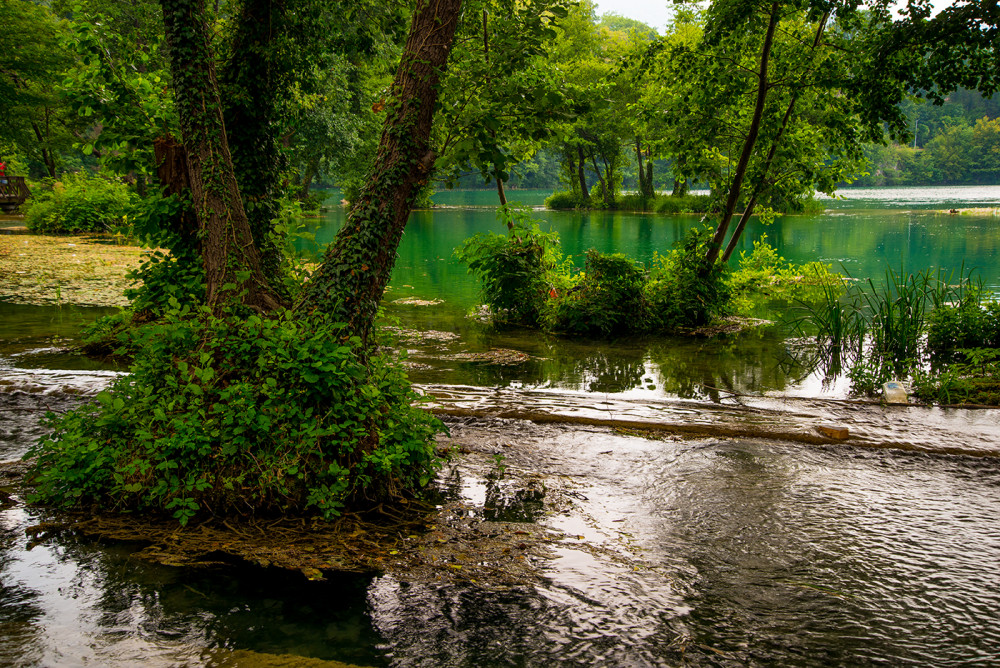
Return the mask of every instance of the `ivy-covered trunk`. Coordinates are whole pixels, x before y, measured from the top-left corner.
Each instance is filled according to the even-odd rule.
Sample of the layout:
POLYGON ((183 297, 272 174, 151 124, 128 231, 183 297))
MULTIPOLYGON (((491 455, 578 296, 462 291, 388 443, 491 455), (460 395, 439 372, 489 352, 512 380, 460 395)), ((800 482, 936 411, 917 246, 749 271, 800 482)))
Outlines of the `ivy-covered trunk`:
POLYGON ((378 150, 365 186, 348 214, 346 223, 326 250, 321 265, 314 274, 296 310, 302 314, 325 313, 348 325, 348 333, 359 336, 365 346, 369 345, 376 312, 394 265, 398 245, 418 191, 429 179, 436 156, 428 145, 437 100, 439 75, 447 63, 461 9, 462 0, 419 0, 401 61, 395 77, 378 150))
POLYGON ((279 148, 276 127, 279 113, 278 105, 289 93, 296 76, 290 70, 297 61, 288 55, 290 50, 289 25, 291 21, 289 3, 276 0, 243 0, 236 22, 232 44, 220 71, 220 86, 223 93, 223 115, 226 127, 232 130, 226 137, 231 149, 235 174, 250 227, 266 275, 273 278, 279 274, 283 253, 271 236, 272 222, 278 214, 279 183, 285 159, 279 148))
POLYGON ((206 301, 216 312, 232 299, 263 312, 279 308, 280 302, 273 293, 263 272, 237 185, 225 130, 215 70, 205 18, 204 0, 160 0, 169 52, 177 110, 182 131, 192 198, 202 241, 202 255, 206 280, 206 301))

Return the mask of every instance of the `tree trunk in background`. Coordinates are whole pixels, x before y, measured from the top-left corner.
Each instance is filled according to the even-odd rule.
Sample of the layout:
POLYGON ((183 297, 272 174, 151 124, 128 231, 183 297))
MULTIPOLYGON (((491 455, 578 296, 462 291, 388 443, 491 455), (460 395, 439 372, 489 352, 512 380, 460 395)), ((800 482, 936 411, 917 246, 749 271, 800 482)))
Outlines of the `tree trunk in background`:
POLYGON ((418 191, 429 179, 436 156, 428 145, 437 100, 439 74, 446 67, 462 7, 462 0, 418 0, 403 55, 392 86, 391 99, 376 156, 369 176, 343 227, 326 251, 320 266, 313 275, 296 310, 303 314, 326 313, 347 324, 349 333, 360 337, 364 345, 370 346, 372 329, 378 306, 390 277, 400 239, 418 191))
POLYGON ((580 185, 582 198, 585 202, 590 197, 585 175, 585 158, 582 146, 577 146, 578 156, 578 161, 577 165, 578 171, 578 177, 580 185))
MULTIPOLYGON (((485 62, 488 68, 490 64, 489 42, 488 21, 488 11, 484 8, 482 11, 483 37, 484 53, 485 62)), ((507 199, 505 193, 503 181, 497 173, 496 178, 496 187, 500 204, 503 207, 507 206, 507 199)), ((507 222, 507 226, 509 230, 513 229, 513 221, 508 217, 507 222)), ((496 130, 490 130, 491 138, 496 142, 496 130)), ((496 166, 494 163, 495 171, 498 172, 496 166)))
POLYGON ((648 198, 646 191, 646 182, 641 145, 641 139, 636 135, 635 142, 635 147, 637 160, 638 180, 638 193, 643 199, 648 198))
POLYGON ((202 255, 206 280, 206 303, 218 313, 224 304, 237 301, 259 310, 273 310, 281 305, 271 289, 263 272, 237 186, 223 120, 214 63, 205 19, 204 0, 161 0, 178 116, 181 125, 192 198, 202 240, 202 255), (233 291, 222 290, 228 283, 236 287, 233 291))
MULTIPOLYGON (((183 145, 179 144, 173 136, 169 135, 155 139, 154 144, 154 157, 157 168, 157 177, 167 195, 175 195, 181 198, 186 197, 190 187, 190 182, 187 165, 187 155, 183 145)), ((197 248, 200 256, 200 242, 198 238, 198 221, 192 210, 185 209, 184 213, 174 222, 176 231, 185 243, 190 244, 192 248, 197 248)))
POLYGON ((775 2, 771 5, 768 25, 761 51, 758 74, 757 93, 753 115, 738 163, 731 182, 725 206, 715 233, 706 253, 706 259, 710 264, 717 260, 731 220, 734 214, 742 189, 743 182, 759 133, 767 94, 769 90, 768 69, 775 30, 779 19, 779 3, 775 2))
POLYGON ((591 153, 591 159, 594 170, 598 178, 602 194, 602 200, 606 205, 608 202, 608 188, 605 182, 605 178, 597 164, 595 153, 591 153))
POLYGON ((655 190, 653 184, 653 174, 654 162, 652 156, 651 148, 647 147, 647 153, 646 182, 647 197, 651 198, 655 197, 655 190))

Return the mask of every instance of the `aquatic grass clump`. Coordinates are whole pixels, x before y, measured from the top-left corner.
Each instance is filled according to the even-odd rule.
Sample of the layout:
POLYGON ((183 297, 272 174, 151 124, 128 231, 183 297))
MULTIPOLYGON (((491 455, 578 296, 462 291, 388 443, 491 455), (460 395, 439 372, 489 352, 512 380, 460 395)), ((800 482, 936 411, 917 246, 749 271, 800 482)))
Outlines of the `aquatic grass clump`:
POLYGON ((820 348, 816 361, 827 377, 837 376, 847 367, 853 391, 860 394, 875 394, 887 380, 910 377, 922 398, 949 402, 954 396, 972 396, 968 378, 979 377, 987 386, 996 384, 997 364, 979 364, 1000 347, 1000 303, 983 299, 983 283, 963 268, 957 280, 941 271, 926 270, 912 274, 887 268, 884 281, 877 283, 871 278, 836 289, 832 286, 825 287, 819 299, 799 300, 803 315, 792 323, 802 332, 804 324, 810 327, 820 348))
POLYGON ((344 325, 316 317, 304 320, 283 313, 268 317, 245 313, 217 315, 180 308, 175 308, 160 321, 135 330, 137 354, 130 375, 121 377, 93 403, 49 420, 52 433, 32 449, 34 501, 62 507, 99 507, 105 510, 166 511, 182 523, 199 514, 312 513, 331 518, 347 507, 382 502, 428 483, 437 467, 433 437, 443 427, 435 417, 413 405, 417 398, 403 372, 382 355, 363 355, 358 338, 346 338, 344 325))

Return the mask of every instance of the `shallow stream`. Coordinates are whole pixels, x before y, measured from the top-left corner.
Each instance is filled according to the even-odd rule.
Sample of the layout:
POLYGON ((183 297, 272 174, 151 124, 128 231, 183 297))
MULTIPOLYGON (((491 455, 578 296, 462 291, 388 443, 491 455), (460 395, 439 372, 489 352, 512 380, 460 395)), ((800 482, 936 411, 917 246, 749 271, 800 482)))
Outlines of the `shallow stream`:
MULTIPOLYGON (((447 240, 468 235, 435 210, 432 221, 409 230, 393 285, 397 293, 445 304, 391 307, 404 330, 414 330, 412 376, 445 413, 458 455, 442 472, 438 485, 446 496, 463 498, 476 522, 522 521, 524 536, 540 537, 545 549, 527 556, 538 577, 515 586, 457 579, 411 580, 402 575, 341 576, 316 584, 295 573, 244 566, 204 570, 161 566, 129 558, 141 545, 103 543, 65 535, 32 544, 24 530, 45 517, 17 501, 0 505, 0 666, 134 665, 305 666, 335 661, 374 666, 641 665, 999 665, 1000 650, 1000 420, 993 411, 880 407, 836 401, 840 392, 788 360, 781 330, 716 341, 563 342, 521 332, 491 333, 463 316, 474 301, 474 287, 443 250, 420 249, 422 229, 447 240), (511 367, 483 364, 457 354, 509 348, 534 358, 511 367), (845 442, 816 439, 815 425, 848 427, 845 442)), ((65 352, 78 324, 98 314, 84 309, 0 306, 0 461, 17 459, 43 431, 38 418, 47 410, 63 410, 103 387, 119 372, 65 352)), ((951 217, 908 210, 906 227, 885 210, 885 238, 903 243, 905 228, 949 238, 934 251, 894 246, 884 252, 924 261, 943 245, 990 267, 997 245, 996 218, 951 217)), ((849 234, 830 229, 856 208, 847 207, 806 222, 778 222, 767 235, 788 240, 784 253, 828 232, 840 246, 849 234)), ((642 235, 631 222, 613 220, 607 226, 625 240, 642 235)), ((859 245, 851 262, 865 266, 877 245, 859 245)), ((924 194, 928 208, 949 208, 957 202, 924 194)), ((989 193, 978 192, 975 206, 990 206, 989 193)), ((991 286, 1000 283, 999 273, 983 275, 991 286)))

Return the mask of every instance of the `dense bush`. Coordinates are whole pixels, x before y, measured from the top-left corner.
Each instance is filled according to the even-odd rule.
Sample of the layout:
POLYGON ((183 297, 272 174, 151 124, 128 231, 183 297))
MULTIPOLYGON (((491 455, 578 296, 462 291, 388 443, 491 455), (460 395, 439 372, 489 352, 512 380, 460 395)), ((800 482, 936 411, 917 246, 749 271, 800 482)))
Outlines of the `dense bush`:
POLYGON ((746 299, 749 295, 767 295, 799 300, 823 298, 825 287, 832 286, 840 288, 838 295, 843 291, 843 276, 832 271, 830 263, 811 262, 800 265, 792 263, 781 256, 775 248, 768 243, 766 233, 759 240, 755 240, 751 252, 741 250, 736 269, 729 274, 728 282, 735 296, 744 302, 740 308, 746 309, 749 305, 746 299))
POLYGON ((655 331, 672 331, 704 325, 732 311, 734 293, 728 284, 726 267, 721 263, 708 264, 705 259, 706 244, 711 234, 710 230, 693 231, 667 255, 658 257, 649 271, 623 254, 602 254, 593 250, 588 251, 584 271, 575 273, 569 259, 561 261, 557 235, 544 233, 522 218, 508 235, 490 234, 478 235, 466 241, 456 254, 481 281, 483 299, 497 321, 539 326, 552 331, 577 334, 611 335, 655 331))
POLYGON ((649 304, 651 323, 655 330, 672 331, 680 328, 701 326, 729 313, 732 309, 731 301, 732 293, 725 279, 726 267, 721 263, 709 264, 704 257, 712 233, 709 228, 690 230, 671 252, 654 260, 645 292, 649 304))
MULTIPOLYGON (((704 213, 708 210, 712 202, 711 195, 659 195, 652 198, 645 198, 638 194, 632 193, 619 196, 614 206, 615 210, 672 214, 683 213, 704 213)), ((569 191, 561 191, 553 194, 545 200, 545 207, 553 209, 604 208, 604 204, 592 198, 588 200, 582 197, 580 193, 569 191)))
POLYGON ((457 258, 468 265, 470 270, 480 280, 483 301, 491 310, 496 320, 533 325, 537 323, 543 306, 556 278, 555 271, 560 259, 558 235, 554 232, 544 233, 524 216, 520 216, 513 228, 503 235, 492 233, 480 234, 468 239, 455 253, 457 258))
POLYGON ((580 193, 571 191, 558 191, 546 198, 544 204, 546 208, 555 210, 566 209, 587 208, 589 203, 580 193))
POLYGON ((647 318, 647 310, 643 292, 645 281, 645 272, 632 260, 622 254, 602 254, 594 250, 588 250, 584 272, 571 287, 560 292, 556 291, 546 307, 545 321, 550 329, 569 333, 611 335, 645 330, 647 318))
POLYGON ((927 318, 927 349, 933 361, 937 363, 953 362, 962 360, 964 356, 960 351, 964 349, 983 348, 1000 349, 1000 301, 983 301, 982 288, 978 286, 968 290, 957 302, 941 304, 931 311, 927 318))
POLYGON ((675 214, 680 213, 703 213, 708 211, 712 201, 711 196, 707 195, 692 195, 669 195, 656 197, 652 205, 651 210, 657 213, 675 214))
POLYGON ((61 181, 54 182, 52 189, 36 193, 25 211, 25 223, 30 230, 43 233, 116 232, 129 233, 131 226, 129 218, 134 213, 135 199, 126 186, 120 182, 81 172, 74 174, 66 174, 61 181))
POLYGON ((97 396, 97 402, 49 419, 52 432, 28 454, 38 458, 34 468, 35 500, 64 507, 99 505, 104 509, 166 511, 183 523, 200 513, 235 514, 254 512, 312 511, 329 518, 351 503, 379 501, 428 483, 437 465, 433 437, 442 425, 428 413, 412 405, 417 398, 404 375, 383 356, 363 360, 357 339, 345 340, 342 325, 317 319, 305 321, 284 314, 269 318, 243 314, 219 317, 182 308, 135 332, 138 353, 132 371, 97 396))

